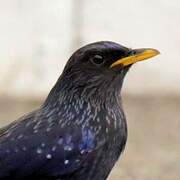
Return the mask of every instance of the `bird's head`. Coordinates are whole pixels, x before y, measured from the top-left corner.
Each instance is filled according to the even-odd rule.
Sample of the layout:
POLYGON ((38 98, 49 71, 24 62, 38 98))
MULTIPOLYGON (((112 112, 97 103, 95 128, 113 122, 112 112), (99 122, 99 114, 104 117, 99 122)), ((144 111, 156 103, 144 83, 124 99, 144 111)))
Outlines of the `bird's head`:
POLYGON ((102 41, 87 45, 83 47, 78 50, 72 55, 67 63, 63 72, 59 80, 60 89, 66 91, 71 94, 75 95, 79 95, 86 98, 92 97, 96 98, 102 97, 113 94, 119 94, 120 90, 122 86, 123 79, 131 65, 135 63, 149 58, 159 54, 158 50, 152 49, 130 49, 119 44, 113 42, 107 41, 102 41))

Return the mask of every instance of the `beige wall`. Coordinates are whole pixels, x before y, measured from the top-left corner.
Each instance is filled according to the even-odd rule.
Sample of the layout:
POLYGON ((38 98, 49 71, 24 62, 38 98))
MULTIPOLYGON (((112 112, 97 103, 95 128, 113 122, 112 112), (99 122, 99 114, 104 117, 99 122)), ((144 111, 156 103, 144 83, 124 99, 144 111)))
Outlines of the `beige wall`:
POLYGON ((103 0, 78 0, 74 1, 68 0, 55 0, 51 1, 45 0, 33 0, 29 1, 19 0, 8 0, 4 1, 0 0, 0 94, 8 94, 21 96, 26 95, 44 96, 49 90, 55 82, 62 70, 65 63, 70 55, 74 50, 82 45, 93 41, 106 40, 112 40, 131 47, 151 47, 159 49, 162 55, 149 61, 140 63, 134 66, 126 79, 124 91, 133 94, 151 94, 155 93, 164 94, 180 94, 180 0, 128 0, 124 1, 116 0, 111 1, 103 0))

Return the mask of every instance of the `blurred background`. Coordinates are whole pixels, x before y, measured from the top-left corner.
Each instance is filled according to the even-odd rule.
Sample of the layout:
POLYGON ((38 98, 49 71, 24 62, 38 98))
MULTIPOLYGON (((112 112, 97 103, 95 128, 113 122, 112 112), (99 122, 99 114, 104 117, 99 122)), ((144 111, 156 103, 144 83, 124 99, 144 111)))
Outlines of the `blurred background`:
POLYGON ((19 117, 23 114, 39 106, 43 101, 61 73, 65 64, 72 52, 81 46, 94 41, 107 40, 115 41, 131 48, 151 47, 159 50, 161 55, 150 60, 136 64, 127 75, 123 90, 124 105, 128 121, 129 129, 129 136, 127 145, 124 154, 110 175, 109 180, 180 180, 180 34, 180 1, 176 0, 128 0, 124 1, 116 0, 109 1, 101 0, 75 0, 55 0, 51 1, 47 0, 33 0, 29 1, 19 0, 8 0, 4 1, 0 0, 0 126, 3 126, 19 117))

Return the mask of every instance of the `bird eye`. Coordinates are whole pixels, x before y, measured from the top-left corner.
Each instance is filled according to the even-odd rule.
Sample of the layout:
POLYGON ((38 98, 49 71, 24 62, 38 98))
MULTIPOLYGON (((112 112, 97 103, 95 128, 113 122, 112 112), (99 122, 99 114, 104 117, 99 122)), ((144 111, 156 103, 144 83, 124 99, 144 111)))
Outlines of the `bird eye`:
POLYGON ((96 65, 102 65, 104 62, 104 60, 102 56, 100 55, 95 55, 92 59, 91 57, 91 62, 96 65))

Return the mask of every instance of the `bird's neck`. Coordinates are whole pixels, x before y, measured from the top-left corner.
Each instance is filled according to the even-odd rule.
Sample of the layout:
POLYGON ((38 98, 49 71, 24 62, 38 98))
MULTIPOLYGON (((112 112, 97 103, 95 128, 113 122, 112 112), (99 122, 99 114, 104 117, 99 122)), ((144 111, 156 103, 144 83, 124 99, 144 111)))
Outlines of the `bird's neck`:
POLYGON ((113 87, 103 87, 96 89, 95 88, 92 90, 85 89, 84 87, 79 87, 75 89, 74 90, 73 84, 69 83, 67 83, 69 87, 66 87, 62 81, 63 80, 59 79, 49 94, 43 105, 44 106, 53 106, 54 104, 58 104, 58 106, 65 104, 63 103, 65 102, 69 103, 69 104, 75 101, 80 101, 86 103, 91 103, 91 105, 96 107, 101 106, 108 106, 110 107, 115 105, 116 106, 121 100, 120 91, 117 91, 120 89, 112 90, 113 87), (70 87, 72 84, 72 88, 70 87))

